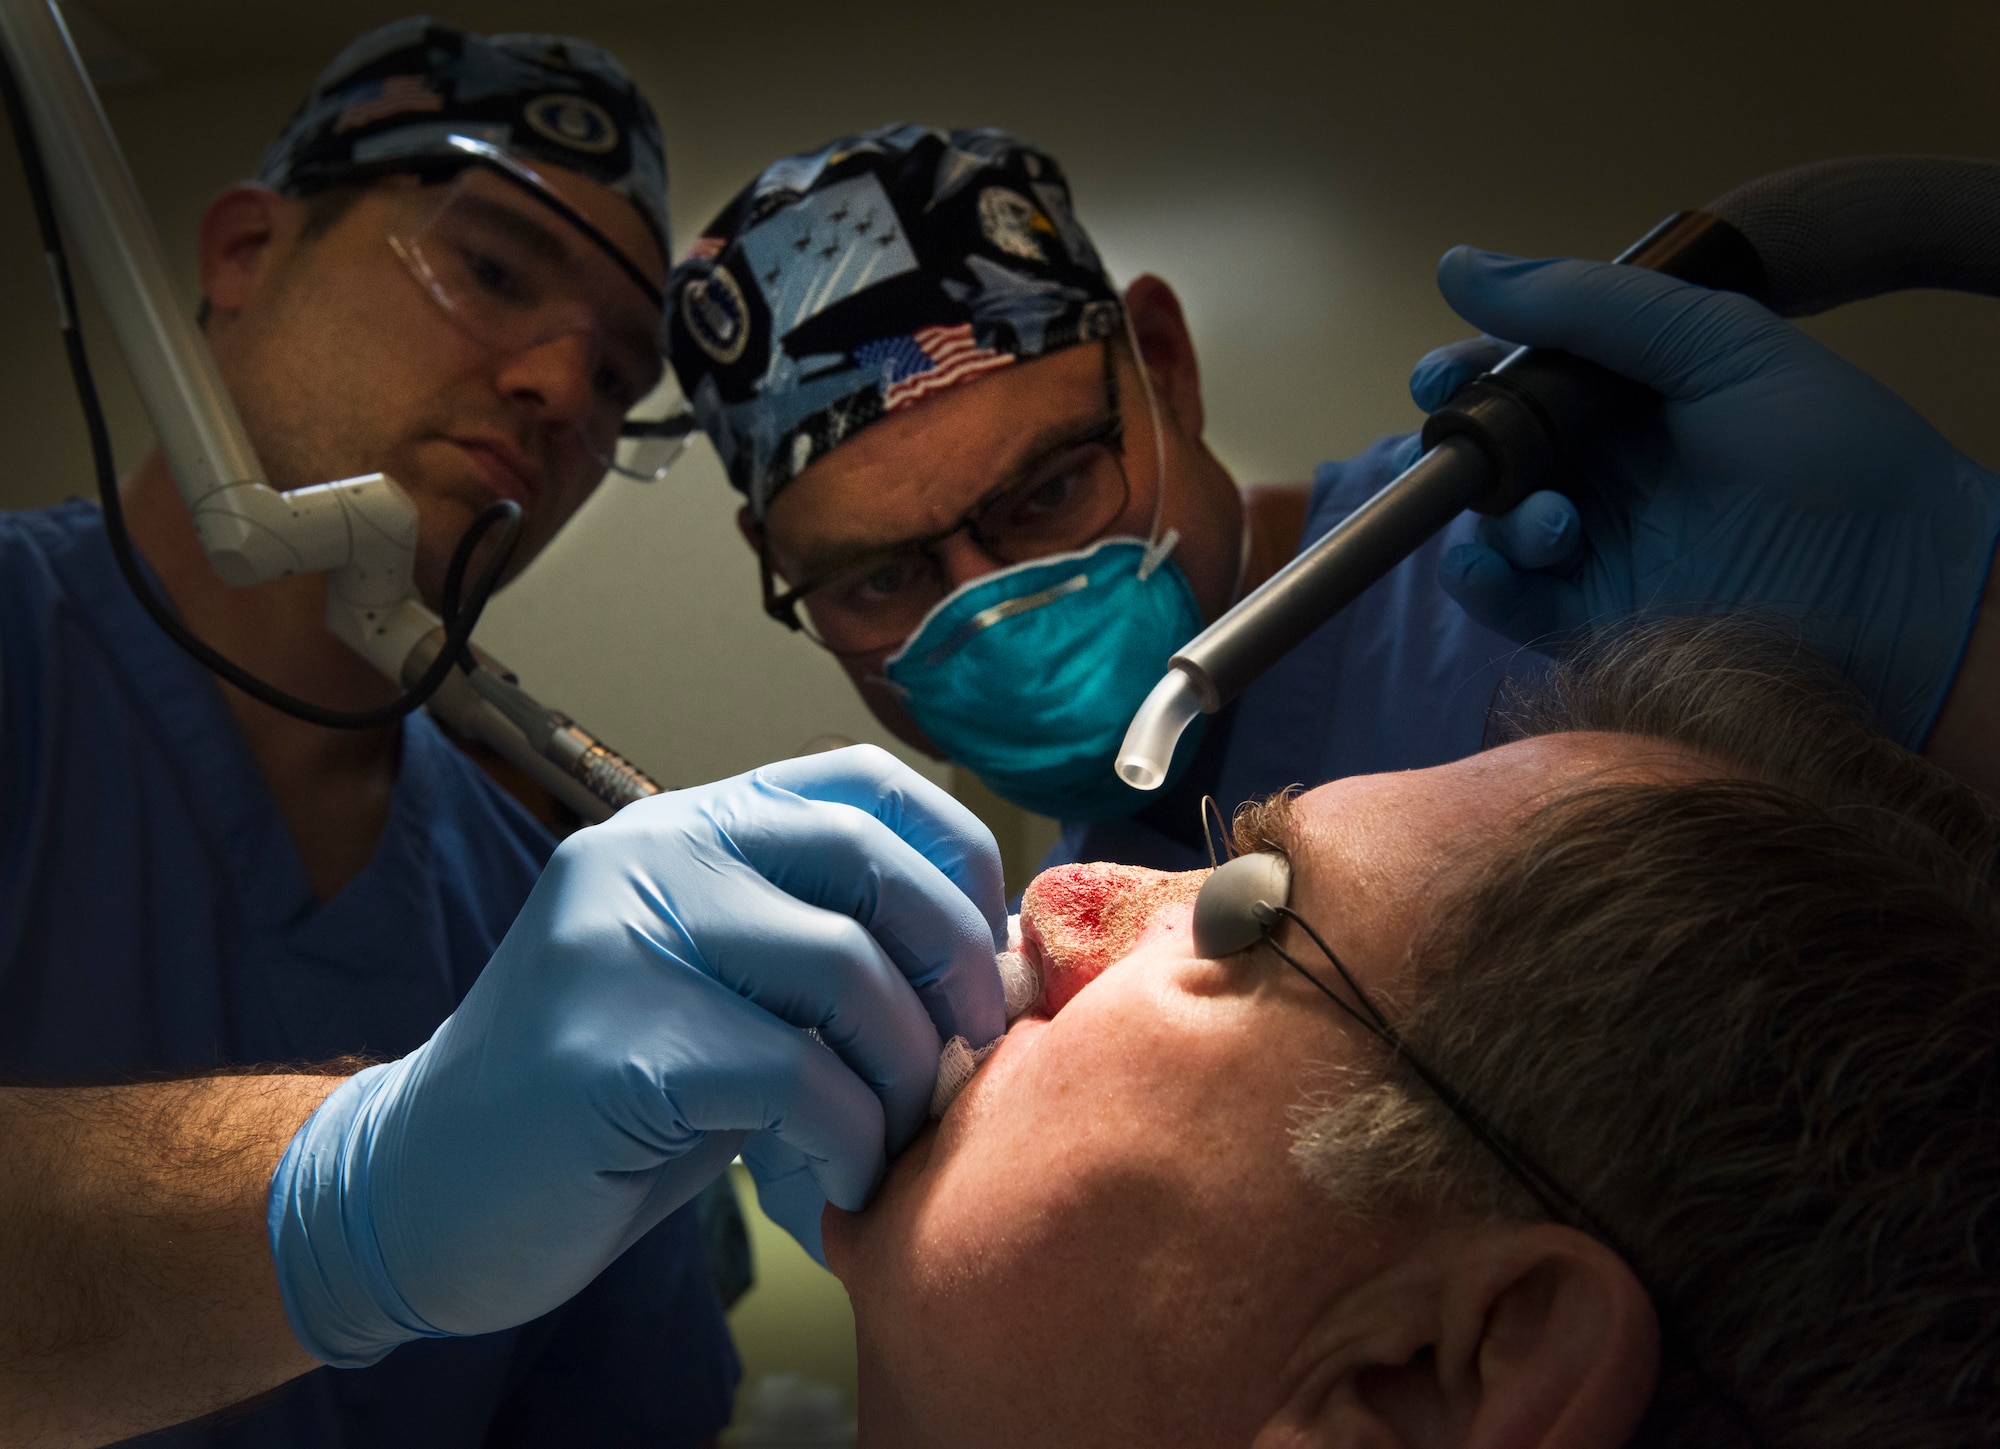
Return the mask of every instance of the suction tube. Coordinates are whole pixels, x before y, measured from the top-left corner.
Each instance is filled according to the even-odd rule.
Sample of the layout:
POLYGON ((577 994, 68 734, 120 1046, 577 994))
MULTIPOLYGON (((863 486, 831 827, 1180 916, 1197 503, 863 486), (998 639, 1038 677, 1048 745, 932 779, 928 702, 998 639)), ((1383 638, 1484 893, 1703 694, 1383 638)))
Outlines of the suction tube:
POLYGON ((1194 673, 1172 667, 1149 693, 1131 722, 1116 762, 1117 773, 1124 782, 1140 790, 1159 789, 1168 771, 1179 738, 1197 715, 1212 711, 1201 688, 1201 680, 1194 673))
MULTIPOLYGON (((1179 651, 1130 724, 1115 768, 1135 789, 1158 789, 1177 741, 1197 711, 1212 714, 1467 508, 1500 514, 1537 489, 1574 486, 1567 456, 1576 439, 1644 390, 1592 364, 1556 350, 1520 348, 1491 371, 1469 382, 1425 424, 1422 456, 1406 471, 1179 651)), ((1701 210, 1672 215, 1616 259, 1718 289, 1743 292, 1786 316, 1811 315, 1848 302, 1896 290, 1931 287, 2000 296, 2000 163, 1960 158, 1889 156, 1827 161, 1779 172, 1735 188, 1701 210)))

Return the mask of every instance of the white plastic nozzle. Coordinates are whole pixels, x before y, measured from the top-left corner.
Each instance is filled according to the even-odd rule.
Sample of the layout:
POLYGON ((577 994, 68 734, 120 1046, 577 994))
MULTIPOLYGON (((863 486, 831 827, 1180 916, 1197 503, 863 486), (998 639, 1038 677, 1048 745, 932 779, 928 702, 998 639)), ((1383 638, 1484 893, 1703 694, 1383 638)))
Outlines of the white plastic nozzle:
POLYGON ((1157 790, 1166 778, 1178 741, 1192 720, 1205 709, 1203 697, 1193 678, 1180 667, 1172 667, 1147 695, 1129 726, 1115 764, 1117 775, 1127 784, 1139 790, 1157 790))

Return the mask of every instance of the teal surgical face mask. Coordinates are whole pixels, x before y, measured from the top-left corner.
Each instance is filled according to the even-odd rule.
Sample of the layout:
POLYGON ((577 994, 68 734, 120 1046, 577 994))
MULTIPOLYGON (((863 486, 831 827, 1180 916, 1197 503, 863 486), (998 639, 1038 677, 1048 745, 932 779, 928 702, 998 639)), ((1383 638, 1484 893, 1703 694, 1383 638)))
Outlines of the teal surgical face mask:
MULTIPOLYGON (((1128 816, 1159 797, 1127 786, 1114 772, 1115 760, 1130 721, 1176 651, 1202 629, 1204 618, 1187 578, 1171 558, 1180 536, 1163 525, 1166 488, 1165 442, 1158 404, 1142 361, 1137 369, 1151 418, 1157 468, 1151 538, 1110 537, 1081 549, 1019 563, 969 582, 939 602, 883 669, 913 719, 951 760, 972 770, 995 793, 1027 810, 1064 820, 1091 821, 1128 816)), ((1172 785, 1192 760, 1201 733, 1200 720, 1180 739, 1165 784, 1172 785)), ((1237 583, 1239 593, 1247 567, 1249 536, 1246 519, 1237 583)), ((1127 317, 1127 336, 1134 359, 1143 357, 1127 317)))
MULTIPOLYGON (((884 672, 913 718, 952 760, 970 769, 996 793, 1029 811, 1066 820, 1101 820, 1132 813, 1157 796, 1126 786, 1114 773, 1114 761, 1132 715, 1166 669, 1169 657, 1202 628, 1202 612, 1182 571, 1141 538, 1121 537, 1102 540, 1083 550, 1029 561, 974 580, 940 602, 904 646, 886 661, 884 672)), ((1182 738, 1168 782, 1185 769, 1197 742, 1198 728, 1182 738)))

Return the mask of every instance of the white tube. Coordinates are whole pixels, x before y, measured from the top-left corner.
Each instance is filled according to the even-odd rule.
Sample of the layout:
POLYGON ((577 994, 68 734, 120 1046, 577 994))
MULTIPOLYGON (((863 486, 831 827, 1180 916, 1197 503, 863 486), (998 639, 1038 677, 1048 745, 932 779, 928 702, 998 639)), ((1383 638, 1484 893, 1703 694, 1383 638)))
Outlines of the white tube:
POLYGON ((1202 710, 1202 696, 1192 677, 1179 667, 1170 667, 1165 676, 1154 686, 1131 721, 1116 761, 1116 772, 1125 783, 1139 790, 1157 790, 1166 778, 1176 746, 1187 727, 1202 710))

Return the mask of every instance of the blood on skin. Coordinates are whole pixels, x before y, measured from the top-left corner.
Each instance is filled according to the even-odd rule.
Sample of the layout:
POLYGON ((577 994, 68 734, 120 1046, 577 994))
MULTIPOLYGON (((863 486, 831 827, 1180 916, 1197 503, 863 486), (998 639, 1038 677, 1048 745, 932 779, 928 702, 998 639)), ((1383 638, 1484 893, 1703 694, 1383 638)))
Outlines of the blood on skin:
POLYGON ((1043 993, 1036 1010, 1051 1017, 1103 971, 1129 954, 1139 935, 1164 907, 1192 901, 1208 871, 1171 873, 1109 863, 1062 865, 1038 874, 1024 890, 1020 920, 1023 941, 1033 953, 1042 971, 1043 993))

